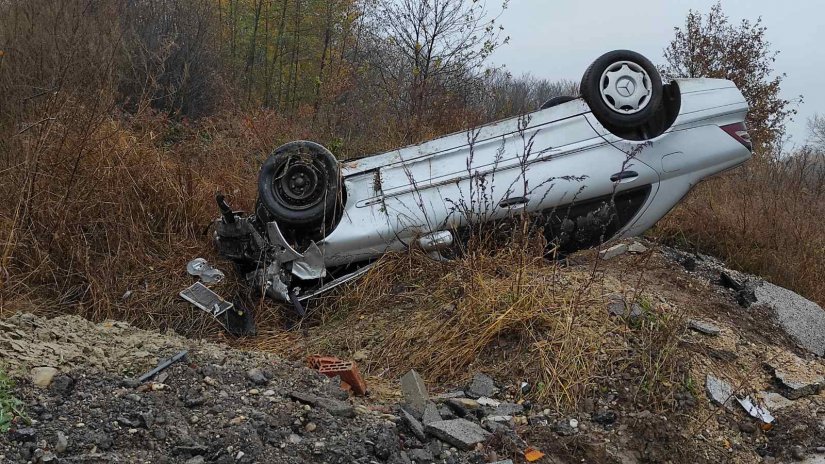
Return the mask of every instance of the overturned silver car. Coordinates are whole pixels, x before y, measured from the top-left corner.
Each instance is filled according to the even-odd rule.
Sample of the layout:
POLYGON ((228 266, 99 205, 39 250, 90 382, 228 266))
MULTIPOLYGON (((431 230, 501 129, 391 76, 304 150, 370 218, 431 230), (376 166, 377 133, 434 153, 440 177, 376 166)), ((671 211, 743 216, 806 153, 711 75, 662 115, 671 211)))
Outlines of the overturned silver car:
POLYGON ((744 123, 748 107, 740 91, 731 81, 715 79, 679 79, 663 84, 655 67, 643 55, 619 49, 599 57, 585 72, 580 86, 581 98, 559 97, 548 102, 538 111, 381 154, 342 162, 320 144, 308 141, 290 142, 276 149, 261 168, 258 180, 258 199, 253 215, 243 216, 232 211, 220 194, 217 199, 222 215, 216 222, 215 238, 220 254, 234 261, 246 281, 270 297, 296 304, 362 273, 366 266, 384 253, 414 245, 435 253, 451 244, 468 225, 504 219, 518 211, 539 216, 546 237, 560 249, 575 249, 597 245, 607 240, 640 234, 667 213, 700 180, 745 162, 751 155, 751 143, 744 123))

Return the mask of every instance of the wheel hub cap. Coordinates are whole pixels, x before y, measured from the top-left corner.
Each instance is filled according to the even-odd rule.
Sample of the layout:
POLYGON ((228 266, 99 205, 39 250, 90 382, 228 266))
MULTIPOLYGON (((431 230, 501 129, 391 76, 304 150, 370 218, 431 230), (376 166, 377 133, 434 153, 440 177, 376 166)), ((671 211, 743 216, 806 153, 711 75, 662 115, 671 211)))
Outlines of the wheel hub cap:
POLYGON ((610 109, 621 114, 635 114, 644 109, 650 101, 651 89, 651 81, 647 72, 638 64, 628 61, 620 61, 609 66, 602 74, 600 81, 600 89, 601 97, 610 109))
POLYGON ((281 169, 274 181, 275 193, 279 201, 292 209, 299 210, 307 209, 319 203, 323 199, 325 180, 323 166, 318 166, 315 161, 298 156, 294 156, 287 161, 281 169))

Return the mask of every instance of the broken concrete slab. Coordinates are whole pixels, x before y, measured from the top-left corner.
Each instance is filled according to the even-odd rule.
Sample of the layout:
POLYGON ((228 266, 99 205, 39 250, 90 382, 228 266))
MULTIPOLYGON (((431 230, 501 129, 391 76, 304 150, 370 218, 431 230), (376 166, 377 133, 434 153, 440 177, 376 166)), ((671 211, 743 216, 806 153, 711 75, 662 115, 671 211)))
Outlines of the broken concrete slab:
POLYGON ((437 421, 426 425, 426 432, 462 450, 470 450, 477 444, 485 441, 492 435, 475 423, 464 419, 449 420, 437 421))
POLYGON ((789 355, 770 359, 766 364, 773 372, 775 378, 785 397, 792 400, 798 399, 805 396, 815 395, 820 391, 825 383, 825 377, 818 372, 815 365, 808 365, 805 361, 795 356, 789 355))
POLYGON ((778 393, 762 391, 757 393, 757 397, 769 410, 774 411, 783 409, 793 405, 794 401, 790 400, 778 393))
POLYGON ((466 391, 467 394, 470 398, 489 397, 494 395, 496 391, 495 383, 492 378, 482 373, 476 373, 466 391))
POLYGON ((523 414, 524 408, 522 405, 514 403, 500 403, 495 409, 493 414, 496 415, 511 416, 523 414))
POLYGON ((734 410, 733 406, 735 401, 734 389, 729 383, 711 374, 707 374, 706 381, 706 389, 709 396, 715 403, 722 405, 727 409, 734 410))
POLYGON ((612 246, 606 249, 599 252, 599 257, 604 260, 608 260, 625 253, 628 249, 628 245, 621 243, 612 246))
POLYGON ((477 399, 478 404, 485 407, 489 407, 494 408, 500 405, 501 403, 500 401, 487 397, 482 396, 477 399))
POLYGON ((754 289, 757 304, 763 304, 774 310, 775 317, 780 326, 805 349, 819 356, 825 355, 825 311, 817 304, 791 291, 767 282, 763 282, 754 289))
POLYGON ((400 417, 401 419, 415 436, 420 440, 424 441, 426 438, 424 429, 424 425, 419 421, 411 414, 403 408, 400 408, 400 417))
POLYGON ((321 408, 326 410, 331 414, 335 416, 346 417, 355 417, 355 411, 352 405, 346 402, 328 398, 321 397, 307 393, 294 391, 288 394, 294 400, 315 407, 321 408))
POLYGON ((401 387, 404 403, 408 410, 415 418, 420 419, 423 415, 425 409, 429 400, 428 392, 425 383, 418 373, 414 370, 410 370, 400 379, 401 387))
POLYGON ((434 422, 442 420, 441 416, 436 405, 432 402, 428 402, 423 413, 421 421, 424 425, 434 422))
POLYGON ((638 254, 645 253, 648 249, 646 246, 638 242, 633 242, 633 243, 629 245, 627 251, 633 254, 638 254))
POLYGON ((690 320, 688 323, 688 328, 696 331, 706 335, 714 336, 718 336, 721 332, 721 328, 709 322, 700 320, 690 320))

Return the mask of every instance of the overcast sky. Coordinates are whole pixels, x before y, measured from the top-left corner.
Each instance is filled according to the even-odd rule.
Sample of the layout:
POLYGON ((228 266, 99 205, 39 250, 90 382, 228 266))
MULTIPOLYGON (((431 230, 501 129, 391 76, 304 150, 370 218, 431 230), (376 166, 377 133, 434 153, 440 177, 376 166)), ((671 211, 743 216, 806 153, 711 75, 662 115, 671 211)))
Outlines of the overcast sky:
MULTIPOLYGON (((674 35, 673 27, 682 26, 690 8, 706 13, 717 0, 626 0, 619 2, 608 0, 512 0, 500 20, 511 42, 497 50, 492 57, 493 64, 504 65, 514 76, 528 72, 536 76, 553 80, 565 78, 577 81, 590 62, 603 53, 615 49, 631 49, 643 54, 656 64, 663 64, 663 51, 674 35)), ((775 64, 775 70, 788 74, 781 87, 785 99, 796 100, 801 93, 805 100, 798 108, 799 113, 787 128, 793 144, 803 143, 807 137, 807 118, 816 113, 825 113, 825 3, 821 0, 722 0, 723 10, 734 24, 745 18, 755 20, 761 15, 773 49, 781 51, 775 64)), ((487 0, 491 7, 496 0, 487 0)))

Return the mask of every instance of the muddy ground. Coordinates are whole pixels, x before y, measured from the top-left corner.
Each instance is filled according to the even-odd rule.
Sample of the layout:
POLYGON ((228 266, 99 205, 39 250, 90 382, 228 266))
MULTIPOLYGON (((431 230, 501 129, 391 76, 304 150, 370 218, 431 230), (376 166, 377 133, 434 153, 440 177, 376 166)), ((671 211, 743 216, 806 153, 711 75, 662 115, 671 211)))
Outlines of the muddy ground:
MULTIPOLYGON (((670 387, 672 402, 664 409, 640 401, 644 371, 608 378, 576 411, 561 415, 547 405, 533 404, 517 383, 499 378, 494 400, 521 406, 509 419, 492 425, 493 412, 473 412, 464 417, 492 432, 482 442, 464 450, 431 435, 417 436, 398 408, 403 401, 397 379, 366 378, 375 387, 367 397, 355 397, 340 389, 338 383, 306 367, 302 360, 287 361, 268 353, 240 351, 221 344, 137 329, 121 322, 92 323, 74 316, 45 319, 22 313, 0 322, 1 367, 17 380, 14 394, 22 400, 27 418, 17 418, 10 431, 0 436, 0 462, 261 462, 284 463, 313 462, 344 463, 472 462, 525 461, 524 450, 531 446, 544 452, 541 463, 591 462, 598 463, 672 462, 825 462, 825 396, 820 391, 825 362, 805 349, 776 322, 775 310, 763 304, 742 301, 747 290, 729 288, 719 272, 727 272, 738 282, 752 284, 758 280, 727 270, 716 260, 647 244, 650 250, 639 254, 627 253, 600 264, 598 272, 623 281, 628 291, 642 290, 686 311, 689 320, 709 322, 718 332, 706 333, 686 327, 676 335, 688 381, 670 387), (705 386, 708 373, 727 381, 739 396, 786 395, 770 406, 775 419, 769 424, 752 417, 738 404, 723 406, 710 399, 705 386), (795 366, 816 385, 795 396, 775 376, 776 365, 795 366), (162 360, 187 349, 189 355, 150 381, 139 383, 136 378, 162 360), (639 266, 645 268, 643 279, 637 279, 639 266)), ((452 419, 462 414, 444 398, 434 398, 443 419, 452 419)), ((430 385, 431 395, 460 391, 465 385, 430 385)), ((571 266, 591 266, 598 256, 586 253, 571 261, 571 266)))

